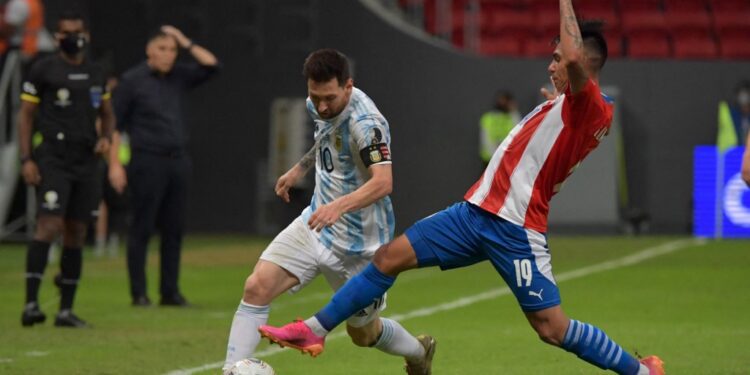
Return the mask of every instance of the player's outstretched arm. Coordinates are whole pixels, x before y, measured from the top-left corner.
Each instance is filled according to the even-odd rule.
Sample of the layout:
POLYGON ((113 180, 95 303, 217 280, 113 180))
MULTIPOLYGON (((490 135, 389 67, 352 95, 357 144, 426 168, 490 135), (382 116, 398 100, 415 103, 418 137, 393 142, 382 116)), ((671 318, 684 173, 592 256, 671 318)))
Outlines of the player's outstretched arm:
POLYGON ((572 5, 572 0, 560 0, 560 41, 561 59, 563 64, 567 69, 570 88, 573 94, 580 92, 588 80, 588 76, 583 67, 584 53, 584 49, 583 40, 573 6, 572 5))
POLYGON ((340 197, 332 202, 317 209, 308 222, 310 228, 318 231, 322 230, 325 226, 329 226, 336 222, 344 213, 358 210, 368 206, 391 193, 392 189, 392 167, 390 163, 372 164, 368 169, 370 171, 371 177, 367 182, 351 193, 340 197))

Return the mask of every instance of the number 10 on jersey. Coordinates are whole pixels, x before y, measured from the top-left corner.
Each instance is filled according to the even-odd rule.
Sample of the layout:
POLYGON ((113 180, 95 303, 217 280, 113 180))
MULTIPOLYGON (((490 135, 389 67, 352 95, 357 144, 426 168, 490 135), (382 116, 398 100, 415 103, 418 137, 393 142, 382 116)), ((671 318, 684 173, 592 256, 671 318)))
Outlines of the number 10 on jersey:
POLYGON ((320 161, 323 168, 324 169, 329 173, 333 171, 334 167, 332 159, 332 155, 330 149, 327 147, 321 147, 320 150, 320 161))

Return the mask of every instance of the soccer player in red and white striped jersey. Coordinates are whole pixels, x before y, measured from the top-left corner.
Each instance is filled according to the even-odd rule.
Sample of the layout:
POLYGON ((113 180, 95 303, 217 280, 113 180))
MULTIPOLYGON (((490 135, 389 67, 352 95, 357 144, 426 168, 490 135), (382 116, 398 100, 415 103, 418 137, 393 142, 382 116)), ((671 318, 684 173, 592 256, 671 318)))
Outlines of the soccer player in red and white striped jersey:
MULTIPOLYGON (((469 202, 516 224, 545 233, 547 227, 548 203, 553 195, 559 191, 565 180, 595 147, 608 132, 612 121, 613 103, 607 96, 599 92, 598 73, 604 61, 601 57, 587 61, 591 73, 575 72, 582 75, 568 85, 568 70, 561 66, 562 56, 558 46, 548 69, 556 88, 563 94, 538 106, 519 123, 494 153, 481 179, 474 184, 464 197, 469 202)), ((591 41, 583 42, 592 44, 591 50, 603 52, 598 46, 603 45, 592 32, 591 41)))
MULTIPOLYGON (((598 77, 607 57, 606 41, 599 30, 586 24, 579 25, 570 0, 560 0, 560 32, 548 71, 559 95, 553 95, 524 118, 497 149, 482 177, 466 192, 465 200, 415 223, 402 235, 378 250, 371 264, 336 292, 329 304, 311 318, 281 327, 261 326, 260 334, 284 346, 290 346, 316 356, 323 350, 325 336, 336 326, 383 294, 391 287, 399 273, 413 268, 436 266, 446 269, 468 266, 481 261, 490 261, 512 290, 529 322, 544 342, 557 346, 600 368, 627 375, 664 375, 661 359, 653 355, 640 361, 625 351, 598 327, 568 318, 562 310, 559 292, 553 275, 546 238, 548 203, 566 179, 609 131, 613 109, 611 101, 599 91, 598 77)), ((434 346, 427 354, 421 371, 407 371, 411 374, 429 374, 434 346)))

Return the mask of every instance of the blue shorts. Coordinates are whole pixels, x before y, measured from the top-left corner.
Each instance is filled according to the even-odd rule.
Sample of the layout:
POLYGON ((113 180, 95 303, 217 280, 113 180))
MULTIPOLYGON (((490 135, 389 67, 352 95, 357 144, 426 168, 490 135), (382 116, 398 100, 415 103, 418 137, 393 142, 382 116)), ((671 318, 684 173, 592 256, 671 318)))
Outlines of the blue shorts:
POLYGON ((407 229, 405 233, 415 251, 420 267, 440 266, 443 270, 467 266, 486 260, 491 262, 513 292, 524 311, 532 312, 559 305, 561 300, 551 269, 551 259, 545 235, 512 223, 467 202, 460 202, 419 221, 407 229))

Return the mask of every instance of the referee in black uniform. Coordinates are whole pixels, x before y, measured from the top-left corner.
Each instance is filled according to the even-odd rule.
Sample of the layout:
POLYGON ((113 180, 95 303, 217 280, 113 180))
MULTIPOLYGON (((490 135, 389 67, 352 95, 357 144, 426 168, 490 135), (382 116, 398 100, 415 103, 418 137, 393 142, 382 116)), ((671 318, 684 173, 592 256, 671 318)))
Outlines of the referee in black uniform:
POLYGON ((171 26, 164 26, 148 39, 146 50, 147 60, 124 73, 115 93, 115 111, 119 122, 118 128, 129 134, 132 156, 127 173, 131 196, 133 221, 128 234, 127 255, 131 297, 134 306, 148 306, 152 304, 146 293, 145 265, 148 241, 153 231, 157 228, 161 233, 160 263, 161 273, 160 292, 161 296, 160 305, 187 306, 188 302, 180 292, 178 285, 181 245, 184 230, 187 187, 191 165, 186 149, 188 131, 184 113, 183 93, 206 81, 216 73, 219 62, 210 51, 194 43, 179 30, 171 26), (188 63, 176 62, 178 47, 187 51, 194 61, 188 63))
POLYGON ((83 19, 78 14, 66 13, 60 17, 55 35, 60 51, 35 63, 23 85, 22 102, 19 117, 22 174, 27 184, 37 186, 38 216, 33 240, 28 246, 26 270, 26 305, 22 315, 22 326, 29 326, 44 322, 47 317, 39 310, 38 291, 47 262, 50 243, 62 234, 63 250, 60 264, 61 272, 54 280, 61 293, 60 310, 55 319, 55 327, 87 327, 86 323, 72 313, 73 302, 82 267, 82 250, 87 226, 96 215, 101 193, 101 183, 97 173, 97 153, 107 152, 113 131, 115 119, 102 68, 86 60, 84 52, 89 38, 83 19), (32 153, 32 134, 34 130, 42 135, 42 141, 32 153), (102 121, 101 135, 97 135, 95 123, 98 115, 102 121), (39 114, 35 123, 34 118, 38 108, 39 114))

